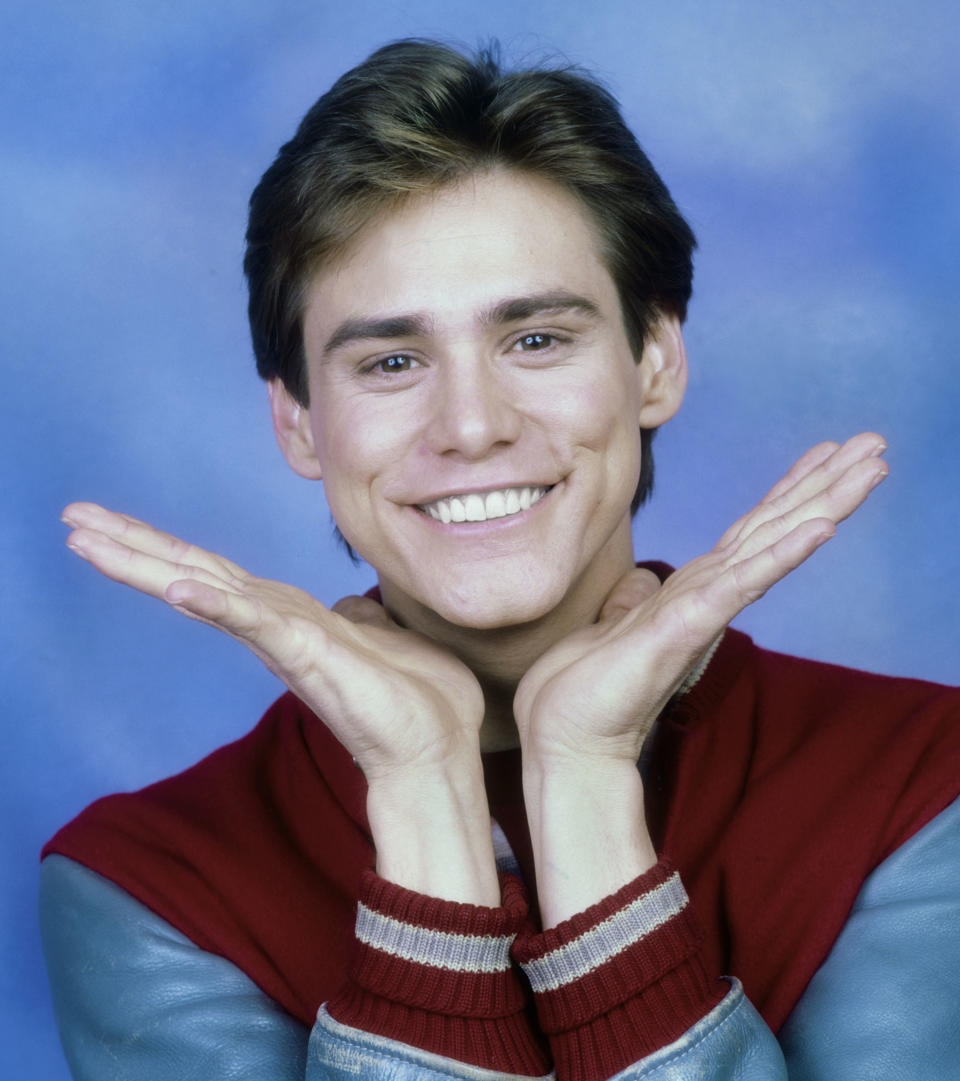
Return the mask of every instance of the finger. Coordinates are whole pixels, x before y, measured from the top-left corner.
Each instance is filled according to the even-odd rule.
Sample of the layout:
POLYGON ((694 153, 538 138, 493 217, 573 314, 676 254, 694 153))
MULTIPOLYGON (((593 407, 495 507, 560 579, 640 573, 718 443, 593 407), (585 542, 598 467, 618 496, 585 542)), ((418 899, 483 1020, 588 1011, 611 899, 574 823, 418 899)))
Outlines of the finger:
POLYGON ((197 578, 184 578, 170 582, 162 596, 170 605, 190 617, 209 624, 249 644, 254 641, 259 642, 266 621, 265 616, 267 609, 260 598, 227 591, 207 581, 197 578))
POLYGON ((133 517, 89 503, 75 503, 65 508, 62 518, 68 524, 95 529, 137 550, 175 563, 200 567, 215 575, 244 581, 248 576, 244 570, 226 558, 198 547, 157 529, 133 517))
POLYGON ((133 517, 90 503, 73 503, 64 509, 61 520, 77 528, 89 528, 106 535, 140 552, 184 566, 195 566, 227 581, 242 582, 248 577, 247 572, 228 559, 188 543, 172 535, 161 531, 133 517))
POLYGON ((761 502, 766 502, 774 500, 791 488, 799 481, 809 474, 813 469, 822 464, 840 449, 840 444, 833 441, 828 441, 816 445, 803 454, 791 468, 766 494, 761 502))
MULTIPOLYGON (((793 482, 788 485, 784 483, 778 494, 767 497, 726 531, 718 545, 719 548, 735 545, 765 522, 787 514, 811 500, 831 486, 848 471, 866 462, 866 473, 886 475, 887 468, 878 458, 887 447, 882 437, 874 433, 862 433, 853 437, 815 465, 804 468, 793 482)), ((775 485, 771 492, 775 492, 780 485, 775 485)))
POLYGON ((165 594, 165 600, 179 612, 227 634, 245 646, 271 671, 296 692, 311 673, 314 659, 329 641, 316 617, 317 613, 327 611, 317 602, 307 621, 308 626, 305 634, 303 613, 293 619, 290 613, 275 608, 268 596, 264 596, 258 585, 255 593, 233 593, 197 579, 185 579, 171 583, 165 594))
POLYGON ((871 455, 848 466, 843 473, 821 491, 817 492, 787 515, 798 524, 802 520, 823 516, 838 525, 862 505, 869 495, 889 474, 889 465, 879 457, 871 455))
POLYGON ((652 571, 642 568, 636 568, 621 578, 605 600, 598 617, 598 622, 614 621, 638 607, 656 593, 660 587, 660 580, 652 571))
POLYGON ((729 546, 725 554, 727 562, 731 563, 747 559, 777 543, 805 522, 825 519, 835 526, 847 518, 864 503, 870 493, 889 474, 886 464, 868 460, 852 466, 826 489, 785 514, 763 521, 749 532, 745 532, 735 543, 729 546))
POLYGON ((871 431, 852 437, 813 467, 806 470, 793 484, 784 487, 778 495, 764 501, 772 511, 780 513, 799 505, 830 485, 852 467, 878 458, 886 449, 886 444, 882 437, 871 431))
POLYGON ((760 598, 774 585, 803 563, 821 546, 835 535, 835 524, 828 519, 810 519, 801 523, 774 543, 765 547, 753 555, 733 564, 700 591, 700 602, 712 615, 719 628, 725 626, 745 608, 760 598))
POLYGON ((67 538, 67 545, 104 575, 149 595, 163 599, 168 586, 177 579, 194 578, 220 588, 234 589, 221 578, 197 566, 174 563, 169 560, 144 553, 92 528, 84 527, 72 531, 67 538))
POLYGON ((353 623, 374 626, 384 626, 393 627, 397 626, 383 605, 368 597, 352 595, 339 599, 330 610, 353 623))

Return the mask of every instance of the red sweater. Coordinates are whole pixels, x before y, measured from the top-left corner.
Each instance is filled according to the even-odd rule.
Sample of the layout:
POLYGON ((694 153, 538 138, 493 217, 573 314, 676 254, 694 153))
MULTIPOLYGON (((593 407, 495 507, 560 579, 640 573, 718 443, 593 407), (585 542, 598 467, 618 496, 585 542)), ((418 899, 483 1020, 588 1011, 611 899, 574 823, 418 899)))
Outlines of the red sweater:
MULTIPOLYGON (((507 878, 502 909, 482 909, 419 898, 368 873, 374 864, 362 774, 324 725, 290 694, 282 695, 253 731, 179 775, 137 792, 100 799, 59 832, 43 850, 68 856, 107 877, 187 935, 199 947, 227 957, 291 1013, 310 1025, 323 1001, 337 1019, 469 1062, 518 1073, 544 1073, 549 1065, 537 1029, 548 1035, 559 1075, 604 1077, 677 1037, 723 994, 718 975, 735 975, 772 1029, 779 1028, 840 932, 865 876, 960 793, 960 692, 920 681, 877 676, 763 651, 740 632, 728 631, 700 682, 666 711, 655 733, 645 785, 650 832, 666 861, 616 895, 545 935, 524 927, 526 901, 518 881, 507 878), (573 977, 550 981, 549 968, 572 942, 578 950, 595 928, 653 903, 664 908, 655 930, 608 959, 595 957, 573 977), (451 933, 474 950, 467 966, 419 955, 420 949, 448 949, 451 933), (513 958, 529 969, 540 1021, 529 1023, 527 984, 503 958, 512 945, 513 958), (398 954, 384 939, 412 933, 413 954, 398 954), (355 944, 353 932, 358 896, 365 929, 355 944), (677 867, 691 903, 670 871, 677 867)), ((485 757, 491 811, 510 840, 528 883, 534 882, 523 808, 518 751, 485 757)))

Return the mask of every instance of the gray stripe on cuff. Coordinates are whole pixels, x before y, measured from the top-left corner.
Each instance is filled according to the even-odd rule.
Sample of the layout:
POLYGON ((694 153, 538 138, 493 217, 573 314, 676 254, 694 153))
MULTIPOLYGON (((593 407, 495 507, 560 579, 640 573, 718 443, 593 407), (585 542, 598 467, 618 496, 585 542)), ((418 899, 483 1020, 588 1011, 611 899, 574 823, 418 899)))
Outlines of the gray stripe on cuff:
POLYGON ((534 991, 538 993, 553 990, 581 978, 656 929, 681 912, 687 905, 688 899, 678 874, 674 873, 668 880, 637 899, 573 941, 523 965, 534 991))
POLYGON ((459 972, 492 973, 508 971, 511 967, 510 948, 515 935, 496 936, 464 935, 438 931, 408 924, 374 911, 359 902, 357 911, 356 934, 358 939, 373 948, 417 963, 459 972))

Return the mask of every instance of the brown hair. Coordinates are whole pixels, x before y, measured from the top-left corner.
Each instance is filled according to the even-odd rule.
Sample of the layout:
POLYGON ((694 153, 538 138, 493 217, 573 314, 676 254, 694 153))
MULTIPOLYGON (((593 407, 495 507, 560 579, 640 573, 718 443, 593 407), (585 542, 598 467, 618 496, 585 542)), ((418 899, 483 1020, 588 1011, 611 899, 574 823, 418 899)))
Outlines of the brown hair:
MULTIPOLYGON (((412 193, 434 190, 466 175, 498 166, 527 171, 552 181, 578 197, 598 229, 602 253, 618 291, 628 337, 638 360, 650 326, 661 312, 684 318, 692 286, 693 233, 622 118, 614 97, 588 75, 570 67, 504 71, 494 47, 469 56, 434 41, 404 40, 384 46, 338 80, 307 112, 293 138, 282 147, 251 196, 244 267, 249 287, 249 317, 258 371, 267 380, 278 376, 298 402, 309 404, 301 326, 305 288, 320 266, 343 251, 362 226, 412 193)), ((653 488, 652 431, 642 432, 642 471, 631 509, 635 511, 653 488)))

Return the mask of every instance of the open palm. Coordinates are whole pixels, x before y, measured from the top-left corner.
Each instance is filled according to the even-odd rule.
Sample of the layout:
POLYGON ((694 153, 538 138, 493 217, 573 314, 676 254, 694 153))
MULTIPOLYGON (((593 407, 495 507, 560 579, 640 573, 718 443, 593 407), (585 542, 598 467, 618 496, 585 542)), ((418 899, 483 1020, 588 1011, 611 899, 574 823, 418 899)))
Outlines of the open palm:
POLYGON ((91 504, 77 502, 64 510, 64 520, 74 527, 67 544, 107 576, 164 601, 187 616, 217 628, 244 644, 327 724, 370 778, 410 765, 437 762, 462 749, 463 741, 476 738, 483 716, 483 698, 478 682, 466 666, 437 644, 394 623, 383 607, 368 597, 347 597, 330 610, 301 589, 250 575, 231 561, 161 532, 144 523, 91 504))
POLYGON ((888 471, 879 456, 885 448, 881 437, 865 432, 842 445, 823 443, 808 451, 754 509, 737 521, 710 552, 683 566, 661 585, 654 574, 640 568, 623 577, 607 599, 597 623, 574 633, 547 651, 524 676, 515 696, 515 714, 525 754, 637 759, 642 743, 661 710, 733 617, 801 563, 834 534, 836 524, 851 514, 888 471))

